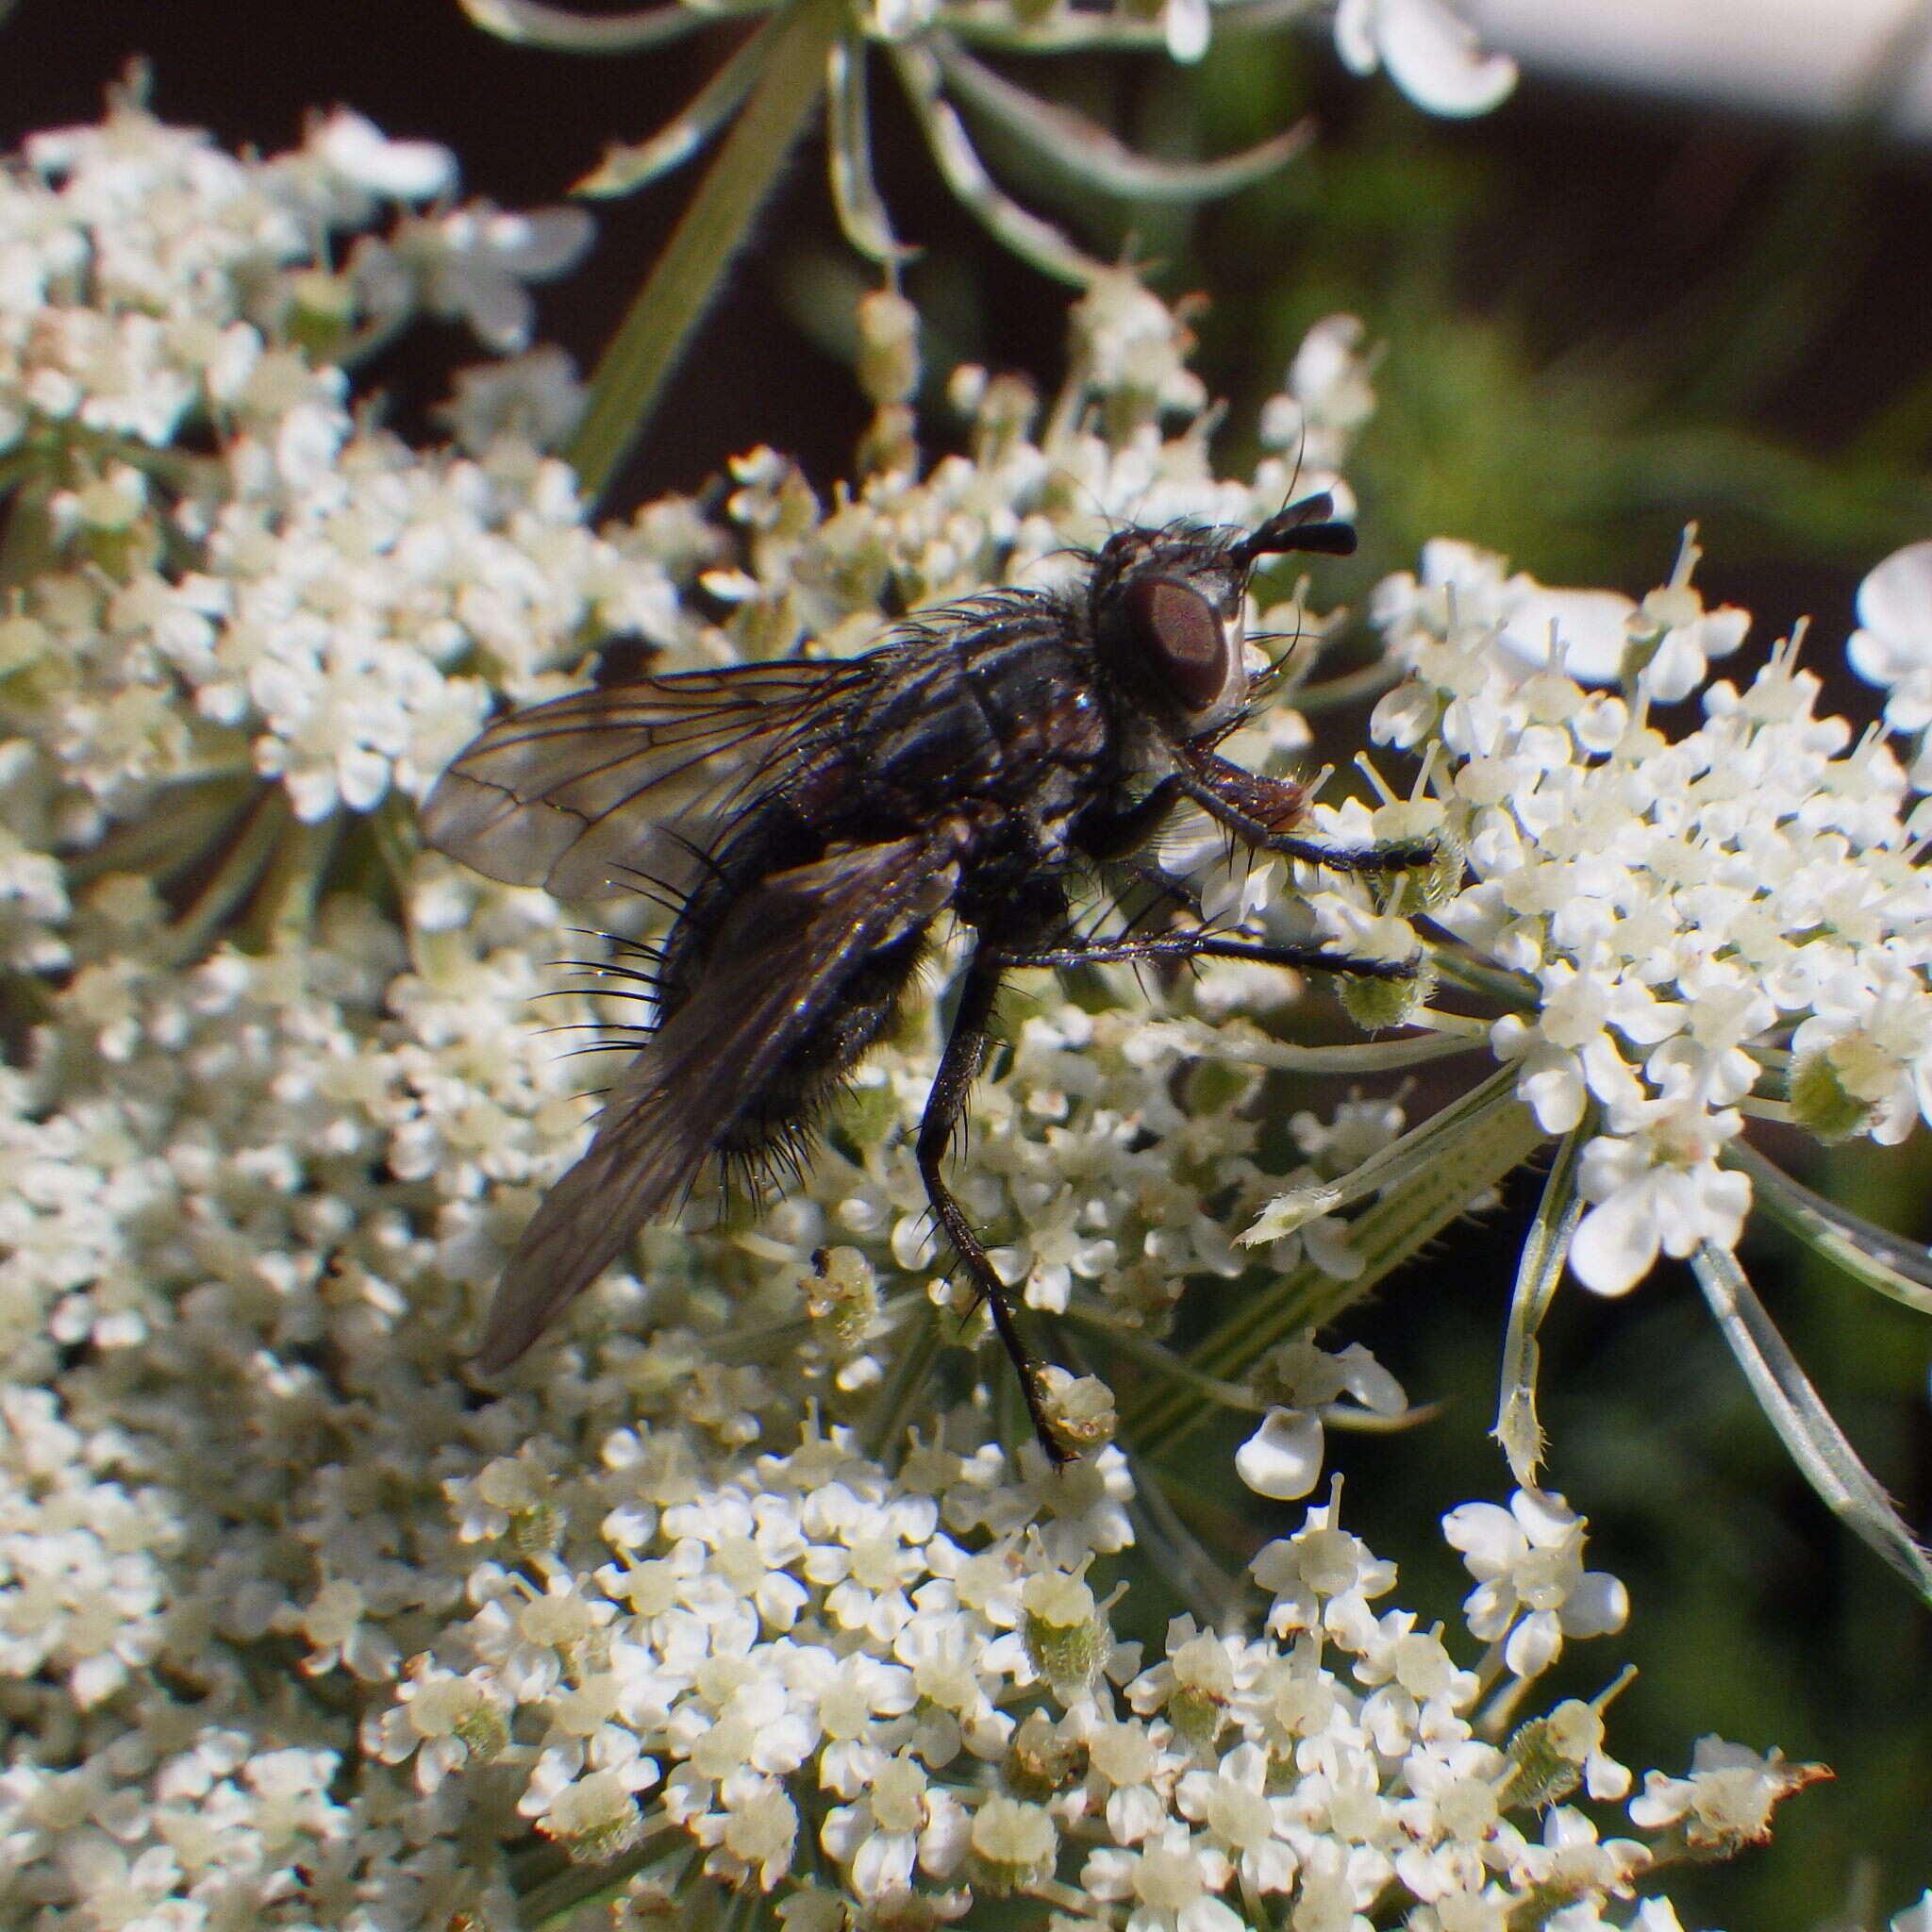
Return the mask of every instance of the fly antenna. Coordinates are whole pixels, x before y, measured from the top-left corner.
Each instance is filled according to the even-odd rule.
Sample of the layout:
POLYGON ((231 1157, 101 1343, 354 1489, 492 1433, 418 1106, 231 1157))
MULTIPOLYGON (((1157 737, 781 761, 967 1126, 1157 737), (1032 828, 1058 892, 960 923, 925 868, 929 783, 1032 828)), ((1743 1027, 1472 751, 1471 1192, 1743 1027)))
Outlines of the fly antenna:
POLYGON ((1352 555, 1357 545, 1354 525, 1336 516, 1333 497, 1324 491, 1306 497, 1283 508, 1233 546, 1230 554, 1242 568, 1252 569, 1260 558, 1295 552, 1311 552, 1335 556, 1352 555))

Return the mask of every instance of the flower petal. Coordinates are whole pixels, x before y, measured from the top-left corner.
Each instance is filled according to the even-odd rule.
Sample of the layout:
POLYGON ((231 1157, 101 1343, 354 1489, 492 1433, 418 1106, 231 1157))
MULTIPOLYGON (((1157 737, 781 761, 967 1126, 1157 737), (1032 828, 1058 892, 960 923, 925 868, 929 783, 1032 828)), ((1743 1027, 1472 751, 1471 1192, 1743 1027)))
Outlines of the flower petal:
POLYGON ((1276 1500, 1291 1500, 1309 1494, 1321 1474, 1324 1433, 1321 1422, 1309 1412, 1279 1407, 1271 1410, 1258 1430, 1236 1452, 1236 1471, 1246 1486, 1257 1494, 1276 1500))
POLYGON ((1378 0, 1376 42, 1391 77, 1420 108, 1444 115, 1472 116, 1490 111, 1509 94, 1517 80, 1516 63, 1506 55, 1482 53, 1474 30, 1437 0, 1378 0))

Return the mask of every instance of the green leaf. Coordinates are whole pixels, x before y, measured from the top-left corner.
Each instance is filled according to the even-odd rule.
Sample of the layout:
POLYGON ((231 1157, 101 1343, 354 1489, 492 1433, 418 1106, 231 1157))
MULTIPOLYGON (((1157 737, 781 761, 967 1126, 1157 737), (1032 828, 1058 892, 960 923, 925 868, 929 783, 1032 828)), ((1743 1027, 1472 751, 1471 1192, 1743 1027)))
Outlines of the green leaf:
POLYGON ((782 175, 786 158, 808 127, 825 89, 827 61, 845 17, 844 0, 794 0, 756 36, 759 70, 745 104, 592 376, 589 405, 568 454, 588 497, 602 496, 641 434, 694 327, 721 288, 733 258, 751 233, 757 215, 782 175))
POLYGON ((1166 160, 1143 155, 1121 142, 1106 126, 1067 107, 1047 102, 1005 78, 966 52, 941 40, 933 47, 949 91, 1063 175, 1106 194, 1127 199, 1189 202, 1232 193, 1266 177, 1307 147, 1313 136, 1313 122, 1306 120, 1245 151, 1213 160, 1166 160))

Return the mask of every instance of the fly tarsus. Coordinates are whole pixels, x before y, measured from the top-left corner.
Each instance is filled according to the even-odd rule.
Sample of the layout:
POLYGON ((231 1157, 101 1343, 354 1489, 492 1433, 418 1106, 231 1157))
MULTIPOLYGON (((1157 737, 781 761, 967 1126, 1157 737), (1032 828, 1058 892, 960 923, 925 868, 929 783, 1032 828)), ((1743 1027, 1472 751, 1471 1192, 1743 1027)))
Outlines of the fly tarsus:
POLYGON ((1299 840, 1278 841, 1271 849, 1303 858, 1326 870, 1355 875, 1381 876, 1428 869, 1442 858, 1442 847, 1431 839, 1391 841, 1366 847, 1337 848, 1299 840))

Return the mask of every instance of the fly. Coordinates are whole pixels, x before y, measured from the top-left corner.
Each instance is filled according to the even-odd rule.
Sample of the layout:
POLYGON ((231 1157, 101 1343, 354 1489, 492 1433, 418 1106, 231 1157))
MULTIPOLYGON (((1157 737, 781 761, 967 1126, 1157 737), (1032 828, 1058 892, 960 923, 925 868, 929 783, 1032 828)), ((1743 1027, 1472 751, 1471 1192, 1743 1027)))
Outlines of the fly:
POLYGON ((931 1208, 1014 1364, 1036 1433, 1057 1461, 1068 1453, 1048 1417, 1041 1364, 1024 1341, 1012 1297, 944 1179, 943 1161, 983 1059, 1000 983, 1014 970, 1219 957, 1393 979, 1411 967, 1193 927, 1090 941, 1075 937, 1071 899, 1082 879, 1148 879, 1179 905, 1187 893, 1141 859, 1177 811, 1191 806, 1247 846, 1348 873, 1383 874, 1427 866, 1438 854, 1427 841, 1340 850, 1307 838, 1304 788, 1246 771, 1216 753, 1252 702, 1241 613, 1256 561, 1293 551, 1348 555, 1356 534, 1324 493, 1292 504, 1257 528, 1124 528, 1089 558, 1085 580, 1070 591, 1000 591, 901 623, 882 645, 851 660, 775 660, 640 678, 511 712, 489 726, 442 774, 423 809, 426 842, 494 878, 575 899, 646 890, 675 908, 651 974, 655 1028, 609 1092, 590 1147, 536 1210, 496 1291, 477 1362, 500 1374, 622 1253, 643 1223, 675 1209, 708 1162, 752 1173, 806 1146, 812 1127, 905 1000, 936 918, 947 911, 974 936, 950 1031, 917 1135, 915 1155, 931 1208))

